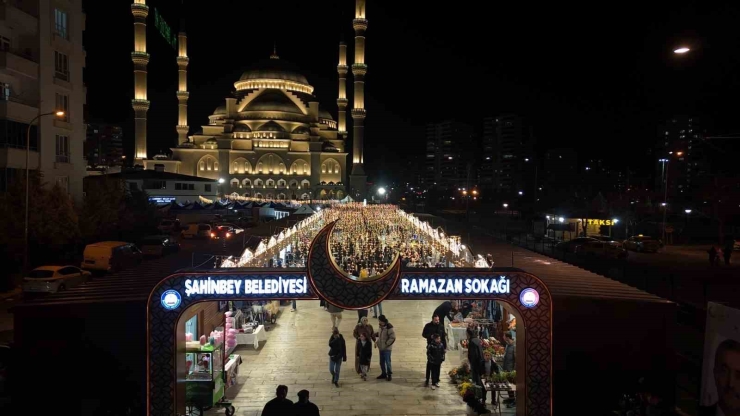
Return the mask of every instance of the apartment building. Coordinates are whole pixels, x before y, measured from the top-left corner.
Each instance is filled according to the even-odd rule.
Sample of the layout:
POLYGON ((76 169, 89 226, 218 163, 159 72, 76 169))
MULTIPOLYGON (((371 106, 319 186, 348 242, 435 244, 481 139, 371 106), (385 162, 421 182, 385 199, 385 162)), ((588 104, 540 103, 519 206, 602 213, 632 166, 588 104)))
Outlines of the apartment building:
POLYGON ((85 65, 85 52, 82 45, 86 17, 82 10, 82 0, 0 0, 0 191, 5 191, 16 176, 26 174, 26 137, 30 131, 29 169, 41 171, 46 187, 58 184, 78 202, 82 199, 82 182, 86 168, 83 151, 86 129, 83 119, 83 109, 86 99, 86 91, 83 81, 83 69, 85 65), (64 110, 64 116, 58 117, 53 113, 64 110))

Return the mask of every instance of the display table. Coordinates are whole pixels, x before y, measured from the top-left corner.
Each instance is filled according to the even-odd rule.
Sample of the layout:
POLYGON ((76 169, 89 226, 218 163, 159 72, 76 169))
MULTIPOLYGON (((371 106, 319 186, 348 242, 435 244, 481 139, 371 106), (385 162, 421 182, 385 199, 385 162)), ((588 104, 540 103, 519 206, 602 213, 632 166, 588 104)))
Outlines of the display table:
POLYGON ((267 340, 266 332, 263 325, 259 325, 252 334, 240 333, 236 333, 237 344, 239 345, 244 344, 248 345, 249 344, 253 345, 255 349, 259 349, 259 342, 267 340))
POLYGON ((226 364, 224 370, 226 374, 226 384, 225 386, 227 390, 231 386, 236 384, 239 371, 239 367, 242 361, 240 355, 236 354, 232 354, 229 358, 229 360, 226 364))
POLYGON ((455 350, 460 348, 459 344, 461 340, 467 340, 467 325, 457 326, 453 326, 452 324, 448 324, 448 333, 449 341, 448 346, 454 345, 455 350))
POLYGON ((498 413, 501 414, 501 405, 503 400, 509 397, 508 392, 516 392, 516 385, 509 383, 506 384, 486 382, 485 385, 486 390, 492 392, 492 394, 497 396, 496 398, 498 409, 498 413), (506 391, 506 397, 501 396, 506 391))

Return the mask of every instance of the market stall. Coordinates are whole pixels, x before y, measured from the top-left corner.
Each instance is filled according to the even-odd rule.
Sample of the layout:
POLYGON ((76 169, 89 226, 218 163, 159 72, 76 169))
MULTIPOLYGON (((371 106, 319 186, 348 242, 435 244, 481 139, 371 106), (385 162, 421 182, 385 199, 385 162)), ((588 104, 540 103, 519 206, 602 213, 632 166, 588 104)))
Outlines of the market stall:
POLYGON ((255 327, 248 324, 244 324, 242 328, 238 329, 238 331, 236 335, 237 345, 252 345, 255 350, 259 348, 259 341, 267 341, 267 337, 266 332, 263 325, 259 325, 255 327))

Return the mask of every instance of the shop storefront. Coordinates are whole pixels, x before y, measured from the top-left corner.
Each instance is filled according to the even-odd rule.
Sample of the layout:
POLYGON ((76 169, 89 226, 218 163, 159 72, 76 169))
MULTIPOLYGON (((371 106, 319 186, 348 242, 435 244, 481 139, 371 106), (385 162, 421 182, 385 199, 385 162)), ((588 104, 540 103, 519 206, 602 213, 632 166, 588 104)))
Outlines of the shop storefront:
MULTIPOLYGON (((219 302, 251 302, 295 299, 302 300, 320 298, 343 309, 365 309, 385 300, 441 299, 462 300, 493 300, 507 305, 507 310, 513 312, 528 330, 517 335, 523 358, 519 366, 522 376, 515 381, 522 415, 552 415, 551 400, 552 339, 551 334, 551 301, 548 289, 539 279, 532 275, 518 270, 436 269, 402 272, 398 260, 384 275, 373 281, 358 282, 341 274, 328 255, 328 239, 333 223, 322 230, 312 242, 307 269, 299 272, 282 270, 256 269, 219 270, 214 273, 184 273, 171 276, 160 283, 150 294, 148 323, 149 335, 147 350, 149 362, 147 404, 149 414, 181 414, 185 409, 188 396, 188 360, 181 369, 179 363, 174 369, 171 363, 181 345, 180 337, 187 337, 184 330, 192 314, 190 310, 204 304, 219 302)), ((220 334, 210 338, 202 338, 197 341, 218 347, 220 334)), ((192 365, 197 365, 198 354, 194 354, 192 365)), ((210 369, 215 361, 210 357, 210 369)), ((222 394, 216 391, 212 397, 222 394)))

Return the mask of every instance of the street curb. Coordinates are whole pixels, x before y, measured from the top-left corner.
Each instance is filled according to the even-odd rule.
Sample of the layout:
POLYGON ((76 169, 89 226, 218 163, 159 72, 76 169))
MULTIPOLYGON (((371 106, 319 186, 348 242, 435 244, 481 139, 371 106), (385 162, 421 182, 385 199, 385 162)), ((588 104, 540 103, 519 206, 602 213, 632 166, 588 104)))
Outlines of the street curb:
POLYGON ((0 292, 0 300, 3 300, 14 297, 21 294, 22 293, 22 289, 21 287, 17 287, 12 290, 8 292, 0 292))

